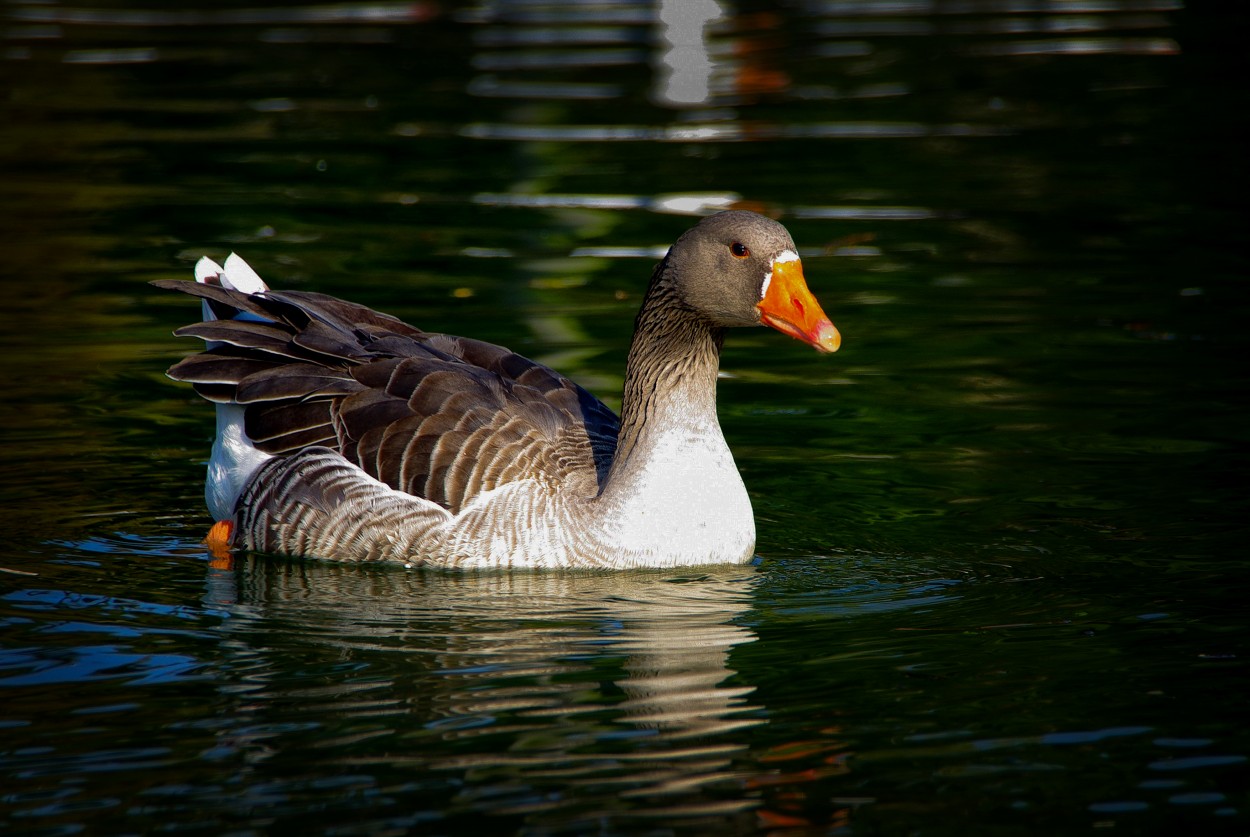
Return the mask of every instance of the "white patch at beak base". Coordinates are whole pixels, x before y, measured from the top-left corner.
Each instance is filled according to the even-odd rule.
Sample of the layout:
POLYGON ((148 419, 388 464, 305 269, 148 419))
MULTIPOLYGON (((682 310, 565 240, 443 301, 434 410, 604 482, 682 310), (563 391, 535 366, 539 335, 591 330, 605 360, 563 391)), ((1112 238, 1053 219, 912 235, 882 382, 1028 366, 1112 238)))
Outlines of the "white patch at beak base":
POLYGON ((776 256, 770 263, 770 267, 769 271, 765 276, 761 288, 760 299, 763 300, 769 288, 773 274, 773 269, 777 264, 800 260, 798 254, 791 250, 787 249, 776 256))

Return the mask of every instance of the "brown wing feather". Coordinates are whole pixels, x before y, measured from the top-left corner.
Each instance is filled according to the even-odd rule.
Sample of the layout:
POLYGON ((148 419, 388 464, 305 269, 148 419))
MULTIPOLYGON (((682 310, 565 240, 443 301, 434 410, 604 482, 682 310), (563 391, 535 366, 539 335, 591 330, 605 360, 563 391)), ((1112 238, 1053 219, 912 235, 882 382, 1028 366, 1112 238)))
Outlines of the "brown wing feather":
POLYGON ((193 383, 206 398, 246 404, 246 429, 258 449, 284 455, 314 444, 329 447, 391 487, 429 499, 455 512, 480 494, 518 479, 535 478, 593 495, 605 477, 616 446, 617 416, 585 390, 548 368, 492 343, 423 331, 372 309, 324 295, 297 291, 270 291, 252 295, 196 282, 160 281, 155 285, 210 300, 215 312, 225 318, 239 311, 267 318, 266 322, 224 319, 186 326, 176 333, 220 342, 213 348, 185 359, 169 369, 171 377, 193 383))

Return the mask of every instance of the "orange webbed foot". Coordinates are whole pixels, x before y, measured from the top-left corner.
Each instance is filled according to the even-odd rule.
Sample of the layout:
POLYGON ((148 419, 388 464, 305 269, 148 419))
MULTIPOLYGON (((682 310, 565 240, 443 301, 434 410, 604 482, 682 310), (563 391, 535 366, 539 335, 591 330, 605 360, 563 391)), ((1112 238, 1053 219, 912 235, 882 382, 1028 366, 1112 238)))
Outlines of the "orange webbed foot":
POLYGON ((230 550, 234 529, 234 522, 227 520, 222 520, 216 522, 210 529, 203 542, 207 547, 211 557, 210 566, 216 569, 231 569, 233 565, 233 557, 230 550))

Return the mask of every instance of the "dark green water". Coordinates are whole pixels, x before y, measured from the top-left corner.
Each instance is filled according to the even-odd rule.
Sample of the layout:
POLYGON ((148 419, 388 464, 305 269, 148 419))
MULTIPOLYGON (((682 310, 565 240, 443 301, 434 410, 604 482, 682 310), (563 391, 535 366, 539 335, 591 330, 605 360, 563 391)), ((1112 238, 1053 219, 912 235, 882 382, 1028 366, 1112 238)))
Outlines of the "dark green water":
POLYGON ((1250 580, 1246 568, 1248 439, 1245 88, 1233 71, 1247 21, 1239 6, 1140 0, 1034 3, 725 3, 724 17, 704 30, 664 26, 649 3, 552 3, 128 6, 13 1, 0 8, 0 239, 3 243, 0 496, 0 829, 8 833, 453 833, 1246 834, 1250 829, 1250 580), (231 571, 209 567, 201 486, 213 412, 162 370, 193 346, 168 336, 197 309, 146 281, 189 276, 195 259, 238 251, 272 283, 361 300, 425 326, 495 340, 559 367, 615 405, 632 318, 655 255, 693 222, 673 208, 727 199, 777 213, 800 243, 809 282, 844 335, 843 351, 827 358, 765 329, 733 336, 724 356, 720 414, 757 510, 759 565, 704 573, 453 575, 244 559, 231 571), (666 57, 665 31, 705 66, 666 57))

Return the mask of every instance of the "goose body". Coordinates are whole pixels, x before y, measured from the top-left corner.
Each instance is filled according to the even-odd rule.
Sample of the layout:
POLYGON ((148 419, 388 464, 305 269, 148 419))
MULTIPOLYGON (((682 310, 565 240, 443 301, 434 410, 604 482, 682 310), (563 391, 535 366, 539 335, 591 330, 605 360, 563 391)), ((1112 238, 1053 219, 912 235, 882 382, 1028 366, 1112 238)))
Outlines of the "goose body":
POLYGON ((207 504, 232 549, 342 560, 469 568, 661 567, 750 561, 754 553, 755 529, 750 500, 719 426, 715 405, 719 355, 726 328, 766 324, 826 352, 838 349, 840 337, 806 286, 793 242, 782 225, 753 213, 734 210, 706 218, 682 236, 656 267, 636 321, 619 418, 587 391, 547 367, 486 342, 426 332, 360 305, 310 292, 270 290, 243 260, 232 254, 221 267, 205 257, 196 267, 196 282, 162 280, 153 284, 202 298, 204 319, 174 333, 205 339, 207 347, 168 370, 217 405, 217 431, 206 484, 207 504))

